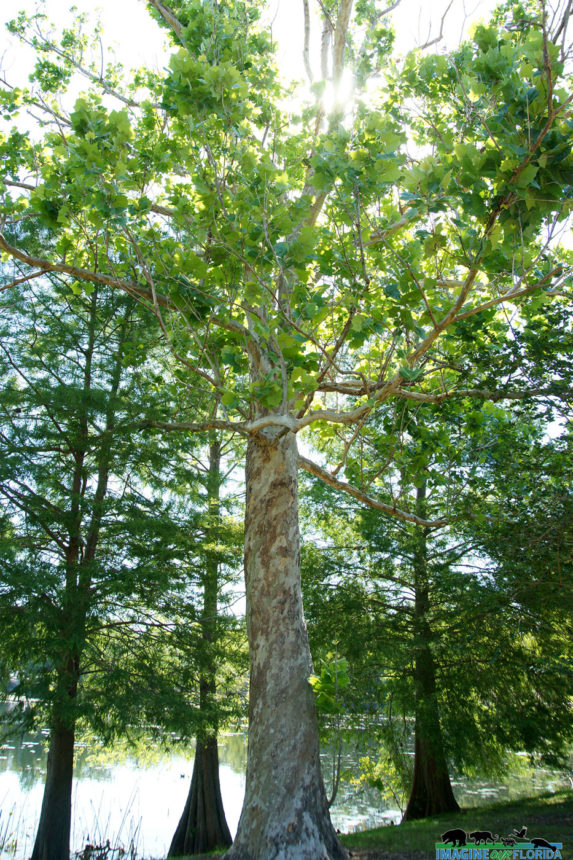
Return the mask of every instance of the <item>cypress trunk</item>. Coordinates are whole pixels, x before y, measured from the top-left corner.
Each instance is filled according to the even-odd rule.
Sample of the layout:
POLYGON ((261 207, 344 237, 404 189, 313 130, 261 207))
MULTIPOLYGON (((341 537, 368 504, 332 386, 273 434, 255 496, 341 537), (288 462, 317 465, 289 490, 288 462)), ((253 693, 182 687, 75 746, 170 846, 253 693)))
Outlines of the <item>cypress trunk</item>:
MULTIPOLYGON (((415 666, 416 705, 415 716, 415 742, 413 779, 409 800, 402 820, 410 820, 448 812, 458 812, 459 807, 452 790, 444 748, 438 710, 436 691, 435 666, 428 639, 424 638, 418 649, 415 666)), ((429 627, 425 634, 429 635, 429 627)))
POLYGON ((301 597, 297 475, 298 459, 296 437, 290 432, 266 430, 248 443, 246 475, 245 567, 250 668, 249 730, 246 792, 236 840, 226 857, 235 860, 340 860, 349 856, 338 840, 330 820, 320 766, 318 733, 313 695, 308 680, 312 667, 301 597))
POLYGON ((73 727, 57 721, 52 728, 47 763, 47 771, 40 817, 31 860, 69 860, 69 848, 71 824, 71 810, 75 732, 73 727))
MULTIPOLYGON (((205 724, 197 734, 196 749, 191 785, 184 809, 170 846, 168 857, 204 853, 231 845, 232 840, 225 816, 220 787, 217 735, 217 726, 215 718, 216 672, 213 649, 216 638, 218 591, 218 561, 215 554, 209 552, 206 559, 203 586, 203 607, 201 621, 202 668, 200 682, 200 711, 205 724)), ((212 438, 209 453, 209 467, 207 485, 208 520, 206 530, 206 545, 211 541, 216 543, 217 531, 220 526, 221 447, 217 438, 212 438)))
POLYGON ((429 721, 422 720, 416 714, 414 769, 412 787, 407 807, 403 817, 403 821, 423 818, 448 812, 456 812, 460 809, 452 790, 447 765, 441 744, 441 736, 438 719, 433 726, 428 725, 429 721))
POLYGON ((169 857, 208 852, 216 848, 229 846, 232 841, 224 813, 219 780, 219 767, 217 737, 211 736, 201 743, 197 742, 191 785, 185 807, 169 849, 169 857))
POLYGON ((119 340, 111 371, 105 430, 97 454, 96 487, 91 506, 91 516, 84 532, 88 496, 86 474, 86 454, 89 444, 89 406, 92 389, 92 367, 96 346, 99 294, 97 287, 91 296, 87 346, 83 374, 83 396, 76 410, 77 425, 74 429, 73 469, 71 475, 68 516, 69 530, 65 556, 65 581, 62 596, 62 609, 55 628, 61 652, 54 655, 57 667, 57 694, 53 707, 46 779, 39 823, 31 860, 69 860, 70 851, 71 811, 77 697, 81 662, 86 636, 86 621, 91 600, 91 569, 97 554, 101 524, 108 485, 116 418, 114 402, 120 385, 125 338, 131 307, 126 305, 121 322, 119 340))
MULTIPOLYGON (((414 769, 411 791, 403 820, 417 819, 442 813, 460 811, 452 790, 444 748, 438 708, 435 664, 431 648, 432 633, 429 618, 430 606, 429 581, 427 563, 427 530, 417 526, 414 550, 414 582, 415 596, 414 619, 414 634, 415 736, 414 769)), ((419 516, 426 517, 426 487, 424 483, 417 491, 417 512, 419 516)))

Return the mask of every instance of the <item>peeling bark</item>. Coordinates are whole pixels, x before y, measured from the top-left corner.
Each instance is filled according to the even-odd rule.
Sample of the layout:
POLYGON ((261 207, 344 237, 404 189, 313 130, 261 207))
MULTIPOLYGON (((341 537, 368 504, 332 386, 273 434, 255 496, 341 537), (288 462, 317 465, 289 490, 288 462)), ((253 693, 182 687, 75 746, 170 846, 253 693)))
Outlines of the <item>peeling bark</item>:
POLYGON ((320 766, 318 733, 313 695, 308 681, 312 666, 301 598, 297 476, 298 460, 295 434, 268 429, 248 442, 246 474, 245 569, 247 601, 247 627, 251 660, 249 717, 249 740, 245 799, 235 843, 225 857, 231 860, 344 860, 348 854, 338 840, 330 820, 320 766))

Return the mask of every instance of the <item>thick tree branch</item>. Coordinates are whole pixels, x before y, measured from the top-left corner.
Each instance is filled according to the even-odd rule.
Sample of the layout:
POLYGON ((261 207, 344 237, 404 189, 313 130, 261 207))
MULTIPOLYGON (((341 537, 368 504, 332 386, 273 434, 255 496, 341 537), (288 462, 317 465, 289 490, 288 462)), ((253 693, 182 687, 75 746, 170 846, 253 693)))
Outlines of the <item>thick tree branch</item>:
POLYGON ((364 493, 352 485, 338 479, 313 462, 299 455, 299 467, 331 486, 352 496, 367 506, 381 511, 399 520, 427 528, 440 528, 448 525, 448 521, 444 519, 440 520, 426 520, 417 516, 383 503, 364 493))
MULTIPOLYGON (((534 388, 499 392, 476 388, 468 389, 453 389, 449 391, 442 391, 436 394, 420 392, 402 386, 396 389, 395 393, 401 397, 422 402, 437 403, 456 397, 472 397, 490 400, 494 402, 505 399, 514 400, 520 400, 529 397, 555 395, 556 391, 555 386, 544 388, 534 388)), ((366 396, 371 395, 382 388, 385 383, 373 382, 340 383, 330 382, 320 386, 319 391, 335 393, 351 396, 366 396)), ((569 393, 569 388, 564 388, 565 393, 569 393)), ((340 417, 350 413, 339 413, 340 417)), ((336 423, 351 423, 346 421, 339 421, 336 423)), ((316 410, 311 415, 315 416, 318 414, 316 410)))
POLYGON ((171 422, 153 421, 151 420, 142 422, 141 427, 145 429, 153 428, 171 432, 205 433, 214 430, 218 430, 230 432, 235 432, 245 436, 249 435, 246 422, 233 422, 216 419, 204 422, 171 422))
POLYGON ((314 410, 296 421, 294 431, 296 432, 318 421, 347 425, 355 424, 374 408, 376 404, 386 401, 391 396, 422 402, 438 404, 454 397, 472 397, 496 402, 502 400, 523 400, 530 397, 543 396, 562 397, 573 393, 566 387, 559 391, 555 386, 500 392, 495 392, 479 389, 461 389, 430 394, 415 391, 402 385, 403 380, 399 372, 387 384, 373 383, 365 388, 364 383, 357 383, 355 388, 349 384, 336 385, 332 383, 322 386, 321 390, 356 396, 372 396, 371 401, 346 412, 326 409, 314 410))
POLYGON ((483 304, 457 315, 453 322, 456 323, 464 319, 505 302, 528 295, 547 284, 553 277, 558 276, 564 271, 560 265, 553 270, 541 280, 534 284, 525 288, 516 290, 512 290, 483 304))
MULTIPOLYGON (((478 254, 469 270, 466 279, 454 304, 415 351, 408 356, 408 362, 412 367, 421 356, 425 354, 433 343, 450 324, 460 318, 460 313, 480 271, 479 264, 482 254, 478 254)), ((572 94, 555 109, 551 111, 545 124, 535 141, 531 143, 529 150, 515 170, 508 184, 513 186, 523 171, 529 164, 541 143, 552 127, 556 118, 573 100, 572 94)), ((492 231, 504 207, 513 203, 517 199, 513 191, 508 191, 497 203, 491 212, 483 231, 482 242, 484 246, 492 231)), ((510 296, 504 297, 507 301, 510 296)))
MULTIPOLYGON (((2 233, 0 233, 0 248, 11 256, 36 269, 40 269, 44 272, 56 272, 70 275, 79 280, 116 287, 137 298, 143 298, 153 303, 154 297, 151 291, 140 285, 133 282, 120 279, 111 276, 62 263, 54 263, 44 259, 35 257, 9 244, 2 233)), ((158 305, 175 310, 176 308, 168 298, 158 294, 155 298, 158 305)))
POLYGON ((374 231, 370 234, 369 238, 364 240, 364 247, 368 247, 385 241, 387 237, 410 224, 412 220, 412 216, 406 215, 396 222, 383 229, 374 231))
POLYGON ((18 278, 0 287, 0 292, 2 292, 24 283, 26 283, 45 274, 44 269, 39 271, 30 273, 29 275, 18 278))
MULTIPOLYGON (((138 299, 149 301, 152 306, 157 305, 172 311, 183 313, 180 309, 173 304, 169 297, 158 293, 139 284, 89 270, 61 263, 54 263, 44 259, 34 257, 8 243, 0 231, 0 249, 22 262, 41 271, 31 274, 26 280, 37 277, 44 273, 53 272, 70 275, 76 279, 115 287, 138 299)), ((218 327, 245 336, 249 335, 248 330, 237 321, 212 315, 209 319, 209 323, 218 327)), ((0 290, 14 286, 19 282, 12 282, 0 290)))
POLYGON ((309 0, 303 0, 304 18, 304 37, 303 58, 305 69, 309 82, 313 83, 313 76, 310 61, 310 17, 309 0))
POLYGON ((556 42, 563 33, 563 38, 564 40, 567 29, 569 19, 573 13, 573 4, 572 0, 568 0, 557 25, 551 35, 552 41, 556 42))
POLYGON ((333 81, 335 86, 340 82, 344 68, 344 53, 346 45, 347 34, 353 5, 353 0, 341 0, 337 17, 334 34, 333 57, 333 81))
POLYGON ((36 190, 37 186, 26 183, 4 179, 3 181, 6 186, 21 188, 27 190, 32 191, 36 190))
POLYGON ((151 204, 151 211, 167 218, 173 218, 182 217, 184 222, 189 225, 193 224, 192 223, 192 219, 188 215, 180 213, 173 209, 159 204, 151 204))
POLYGON ((547 388, 533 388, 529 389, 497 392, 483 389, 460 389, 434 394, 419 392, 404 388, 399 388, 396 393, 402 398, 424 403, 439 404, 451 399, 465 397, 497 402, 504 400, 524 400, 532 397, 573 395, 573 390, 566 388, 559 392, 554 385, 547 388))

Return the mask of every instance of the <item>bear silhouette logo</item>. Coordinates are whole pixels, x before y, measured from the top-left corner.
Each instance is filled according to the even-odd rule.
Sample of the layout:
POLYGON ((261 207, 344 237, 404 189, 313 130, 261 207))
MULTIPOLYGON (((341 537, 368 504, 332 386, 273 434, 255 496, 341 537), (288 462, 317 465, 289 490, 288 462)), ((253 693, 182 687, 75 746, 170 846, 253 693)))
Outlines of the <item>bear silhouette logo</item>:
POLYGON ((451 841, 453 847, 461 847, 466 845, 466 832, 461 829, 453 829, 442 834, 442 843, 450 843, 451 841))

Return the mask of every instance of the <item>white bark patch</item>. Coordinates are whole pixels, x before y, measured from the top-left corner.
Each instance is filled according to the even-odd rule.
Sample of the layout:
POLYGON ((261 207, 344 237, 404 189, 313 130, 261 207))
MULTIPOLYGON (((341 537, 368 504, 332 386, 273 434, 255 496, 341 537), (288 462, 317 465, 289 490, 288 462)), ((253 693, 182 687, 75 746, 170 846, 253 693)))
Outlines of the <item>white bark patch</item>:
POLYGON ((318 736, 313 696, 308 680, 312 665, 303 613, 300 580, 300 550, 297 479, 298 459, 296 437, 290 432, 277 439, 277 431, 266 430, 267 444, 251 439, 247 455, 247 499, 245 533, 245 568, 247 599, 247 624, 251 660, 248 758, 245 800, 235 844, 226 857, 238 860, 341 860, 349 855, 338 841, 330 820, 320 768, 318 736))

